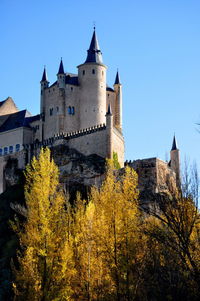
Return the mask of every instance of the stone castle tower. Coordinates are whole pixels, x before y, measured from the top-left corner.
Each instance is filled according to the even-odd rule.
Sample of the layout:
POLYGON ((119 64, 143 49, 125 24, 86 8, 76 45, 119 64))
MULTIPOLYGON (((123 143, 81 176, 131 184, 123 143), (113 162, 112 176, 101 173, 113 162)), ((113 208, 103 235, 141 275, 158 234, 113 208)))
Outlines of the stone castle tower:
MULTIPOLYGON (((113 158, 117 154, 120 167, 124 166, 124 141, 122 129, 122 88, 118 70, 114 83, 113 88, 108 86, 106 80, 107 67, 103 64, 102 54, 98 42, 95 27, 85 62, 78 65, 78 74, 73 74, 64 70, 63 60, 61 59, 57 75, 57 79, 54 83, 50 84, 47 78, 46 66, 44 69, 41 81, 40 98, 40 114, 33 116, 26 110, 19 111, 12 99, 9 97, 5 100, 0 102, 0 194, 15 180, 8 171, 13 166, 13 170, 19 169, 23 170, 32 157, 40 152, 41 147, 46 146, 52 148, 52 154, 59 153, 54 158, 59 167, 64 182, 69 183, 75 174, 73 181, 77 182, 77 177, 83 181, 83 185, 90 186, 101 182, 104 172, 100 165, 105 166, 105 158, 113 158)), ((180 160, 175 135, 174 137, 170 157, 170 162, 165 162, 157 158, 152 158, 125 162, 137 171, 140 191, 156 193, 167 190, 169 186, 173 189, 180 185, 180 160)))
MULTIPOLYGON (((113 152, 117 153, 121 165, 123 166, 124 158, 124 141, 122 133, 122 87, 119 78, 119 74, 117 73, 113 89, 107 86, 106 81, 106 76, 107 68, 103 63, 102 54, 98 42, 95 27, 85 62, 82 64, 78 65, 78 75, 69 73, 64 71, 64 67, 62 58, 57 75, 57 81, 50 86, 47 77, 46 68, 44 68, 41 84, 40 119, 32 124, 37 129, 34 134, 33 141, 41 142, 61 133, 65 133, 76 132, 84 129, 87 130, 95 126, 101 127, 107 124, 107 120, 112 119, 112 129, 107 136, 109 142, 105 141, 101 141, 105 148, 104 157, 112 157, 113 152), (112 113, 106 114, 109 106, 112 113), (108 143, 111 150, 108 150, 108 143)), ((91 147, 88 144, 87 153, 91 147)))
POLYGON ((42 146, 47 146, 51 147, 55 145, 62 144, 87 156, 95 154, 103 158, 113 158, 114 153, 118 155, 118 160, 121 166, 124 167, 124 140, 122 130, 122 86, 120 82, 118 70, 113 88, 108 86, 106 80, 107 66, 104 64, 95 29, 95 27, 87 54, 85 62, 78 65, 78 74, 73 74, 64 70, 64 66, 62 58, 59 67, 57 75, 57 79, 54 83, 50 84, 47 77, 47 72, 45 66, 40 84, 40 114, 33 116, 26 110, 19 111, 10 97, 4 101, 0 102, 0 192, 4 191, 4 170, 8 157, 16 157, 18 161, 18 168, 24 168, 27 162, 30 162, 33 155, 36 155, 42 146))

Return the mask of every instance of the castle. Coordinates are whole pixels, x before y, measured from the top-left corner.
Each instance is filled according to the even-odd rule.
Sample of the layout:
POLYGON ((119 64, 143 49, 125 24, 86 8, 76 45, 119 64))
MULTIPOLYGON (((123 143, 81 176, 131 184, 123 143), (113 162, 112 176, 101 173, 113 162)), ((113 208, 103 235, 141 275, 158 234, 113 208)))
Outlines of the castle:
MULTIPOLYGON (((119 73, 117 72, 113 88, 109 87, 106 83, 106 76, 107 68, 103 63, 102 55, 94 28, 93 34, 85 62, 77 66, 79 74, 74 74, 65 72, 62 59, 61 60, 56 81, 50 85, 47 78, 46 67, 43 73, 41 82, 40 109, 40 114, 33 116, 26 110, 20 111, 17 108, 13 100, 9 97, 5 100, 0 102, 0 193, 6 189, 5 178, 5 169, 9 158, 17 159, 17 168, 24 169, 26 164, 30 161, 33 155, 37 154, 42 146, 46 146, 53 147, 57 145, 64 145, 86 156, 94 154, 103 158, 113 158, 113 154, 117 155, 120 166, 124 167, 124 141, 122 127, 122 86, 120 82, 119 73)), ((169 164, 156 158, 135 161, 126 163, 136 169, 139 175, 139 186, 145 188, 147 186, 156 191, 164 189, 164 185, 171 180, 172 183, 179 184, 180 173, 179 168, 179 151, 174 137, 169 164)))

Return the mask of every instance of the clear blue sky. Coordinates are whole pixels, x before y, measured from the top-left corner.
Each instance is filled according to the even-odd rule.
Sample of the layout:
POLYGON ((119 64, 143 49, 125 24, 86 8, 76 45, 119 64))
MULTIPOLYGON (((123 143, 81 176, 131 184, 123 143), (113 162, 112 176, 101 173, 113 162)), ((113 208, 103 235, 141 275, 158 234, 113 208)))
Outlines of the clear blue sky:
POLYGON ((52 84, 56 79, 60 58, 63 57, 65 71, 76 73, 76 66, 85 60, 93 29, 93 22, 95 22, 100 46, 103 53, 104 63, 108 66, 107 81, 110 86, 113 84, 117 68, 119 68, 123 89, 123 123, 126 146, 126 160, 157 156, 164 160, 171 147, 174 131, 176 134, 182 158, 186 156, 200 164, 200 135, 197 131, 195 123, 200 122, 200 0, 146 0, 100 1, 79 0, 75 1, 61 0, 54 1, 50 0, 0 0, 0 35, 1 39, 0 58, 0 101, 8 96, 12 97, 20 109, 26 108, 33 114, 39 113, 40 82, 44 65, 46 65, 49 79, 52 84))

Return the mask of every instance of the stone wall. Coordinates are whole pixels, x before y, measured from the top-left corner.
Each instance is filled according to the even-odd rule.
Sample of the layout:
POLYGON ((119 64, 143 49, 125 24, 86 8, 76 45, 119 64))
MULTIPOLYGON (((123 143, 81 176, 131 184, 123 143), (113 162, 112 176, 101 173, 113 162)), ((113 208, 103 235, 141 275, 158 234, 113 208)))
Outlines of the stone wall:
POLYGON ((152 158, 148 159, 137 160, 127 163, 126 161, 125 164, 126 166, 127 164, 133 168, 137 172, 138 176, 138 180, 139 190, 142 191, 147 191, 149 190, 156 194, 157 190, 157 164, 156 158, 152 158))
POLYGON ((176 180, 176 174, 173 170, 173 169, 169 167, 168 163, 161 160, 157 158, 156 160, 157 166, 157 191, 160 192, 166 193, 170 191, 173 192, 176 190, 178 182, 177 184, 176 180))
POLYGON ((118 129, 114 127, 113 129, 113 133, 112 137, 113 141, 113 151, 117 153, 118 155, 118 160, 121 167, 125 166, 124 165, 124 139, 122 133, 118 129))
POLYGON ((64 131, 67 132, 75 131, 80 129, 80 125, 79 116, 80 112, 79 103, 78 87, 71 85, 66 85, 65 89, 61 89, 56 85, 52 85, 54 86, 48 88, 44 90, 45 96, 44 94, 45 104, 45 111, 44 134, 44 139, 50 138, 54 135, 64 131), (69 114, 68 109, 69 107, 74 108, 74 114, 69 114))
POLYGON ((163 193, 171 193, 175 192, 178 187, 176 181, 176 175, 174 171, 169 167, 168 163, 161 160, 157 158, 148 158, 150 159, 145 159, 126 162, 125 161, 125 165, 128 165, 135 169, 138 175, 138 187, 140 191, 140 198, 142 203, 145 204, 153 203, 156 199, 158 194, 163 193))

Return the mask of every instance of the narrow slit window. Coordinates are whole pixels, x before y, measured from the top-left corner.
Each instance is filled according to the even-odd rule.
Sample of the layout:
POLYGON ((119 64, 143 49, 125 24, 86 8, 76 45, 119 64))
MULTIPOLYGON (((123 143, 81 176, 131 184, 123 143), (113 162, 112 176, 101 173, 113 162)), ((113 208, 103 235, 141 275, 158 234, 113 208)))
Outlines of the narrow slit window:
POLYGON ((92 74, 95 74, 95 69, 92 69, 92 74))
POLYGON ((0 148, 0 156, 2 156, 3 152, 2 148, 0 148))
POLYGON ((53 108, 50 108, 50 116, 54 115, 53 114, 53 108))
POLYGON ((75 113, 75 108, 73 106, 71 109, 71 114, 74 115, 75 113))

